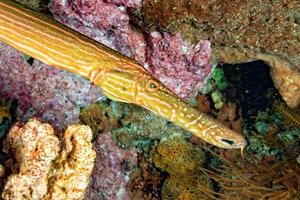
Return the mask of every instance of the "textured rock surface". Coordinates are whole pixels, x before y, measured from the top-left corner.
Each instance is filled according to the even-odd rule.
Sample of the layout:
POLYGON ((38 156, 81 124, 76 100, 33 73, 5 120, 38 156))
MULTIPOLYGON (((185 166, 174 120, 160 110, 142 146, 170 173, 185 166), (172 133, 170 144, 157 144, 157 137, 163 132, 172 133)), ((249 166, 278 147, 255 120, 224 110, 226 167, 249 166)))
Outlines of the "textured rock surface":
POLYGON ((271 73, 275 84, 286 102, 292 107, 298 106, 300 102, 300 2, 297 0, 273 1, 266 0, 260 1, 255 0, 245 1, 215 0, 211 1, 205 0, 168 0, 164 1, 146 0, 143 3, 141 18, 144 24, 143 27, 154 27, 153 24, 172 32, 180 32, 192 40, 207 39, 211 41, 214 55, 219 61, 229 63, 246 62, 261 59, 268 63, 271 67, 271 73))
POLYGON ((127 190, 126 187, 129 180, 129 174, 132 169, 131 166, 137 164, 137 153, 134 149, 130 150, 126 150, 121 148, 117 146, 114 140, 113 141, 111 137, 107 132, 105 133, 99 134, 94 144, 94 148, 96 152, 96 162, 91 178, 91 182, 89 187, 85 195, 85 199, 92 200, 130 200, 130 194, 127 190))

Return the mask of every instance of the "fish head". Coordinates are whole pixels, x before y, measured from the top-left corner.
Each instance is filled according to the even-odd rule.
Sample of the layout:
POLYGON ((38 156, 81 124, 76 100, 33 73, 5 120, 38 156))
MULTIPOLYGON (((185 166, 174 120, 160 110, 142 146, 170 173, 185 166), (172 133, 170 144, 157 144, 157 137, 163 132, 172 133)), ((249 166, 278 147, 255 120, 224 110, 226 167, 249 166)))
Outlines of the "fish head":
POLYGON ((192 107, 178 97, 167 88, 158 80, 146 71, 147 70, 135 68, 128 70, 124 68, 107 71, 104 76, 101 85, 102 90, 107 97, 113 100, 136 104, 147 109, 193 133, 194 135, 203 139, 209 143, 222 148, 233 149, 244 149, 247 143, 244 137, 240 134, 228 128, 213 118, 192 107))

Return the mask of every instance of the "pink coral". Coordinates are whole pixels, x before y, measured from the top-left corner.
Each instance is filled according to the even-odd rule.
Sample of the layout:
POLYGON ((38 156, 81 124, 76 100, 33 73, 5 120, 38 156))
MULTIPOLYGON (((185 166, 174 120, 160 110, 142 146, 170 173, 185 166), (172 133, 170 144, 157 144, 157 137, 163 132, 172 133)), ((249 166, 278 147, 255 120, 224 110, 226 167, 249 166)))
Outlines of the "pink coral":
POLYGON ((184 41, 180 35, 180 34, 173 36, 167 33, 152 32, 149 37, 147 56, 147 63, 149 67, 149 71, 157 77, 165 86, 182 98, 186 98, 195 93, 197 88, 202 88, 204 85, 204 79, 207 77, 211 70, 211 65, 210 60, 211 50, 209 41, 201 41, 193 46, 184 41))
POLYGON ((119 147, 111 137, 108 133, 99 134, 94 144, 94 148, 96 152, 96 163, 93 170, 91 178, 91 182, 89 187, 85 195, 86 199, 95 200, 130 200, 130 193, 126 190, 126 186, 129 180, 129 174, 131 170, 128 166, 132 164, 137 166, 137 153, 135 149, 125 150, 119 147))
POLYGON ((34 116, 49 122, 57 128, 61 129, 65 127, 69 124, 78 122, 80 118, 78 118, 81 106, 85 106, 103 97, 102 93, 96 86, 92 86, 88 81, 78 76, 68 72, 56 69, 41 63, 35 60, 31 66, 23 59, 23 54, 8 46, 0 42, 0 83, 1 87, 0 92, 0 96, 18 100, 17 117, 20 120, 24 121, 34 116))
POLYGON ((210 56, 211 50, 209 41, 201 41, 194 45, 192 45, 183 40, 180 34, 173 36, 167 33, 152 32, 152 33, 143 35, 132 30, 130 26, 130 20, 126 6, 131 7, 133 4, 135 8, 141 5, 138 1, 106 0, 107 1, 97 0, 92 1, 78 0, 52 0, 49 5, 50 10, 58 20, 80 32, 116 50, 125 55, 133 58, 139 62, 171 90, 182 98, 187 98, 193 95, 203 87, 205 79, 209 74, 211 70, 210 56))

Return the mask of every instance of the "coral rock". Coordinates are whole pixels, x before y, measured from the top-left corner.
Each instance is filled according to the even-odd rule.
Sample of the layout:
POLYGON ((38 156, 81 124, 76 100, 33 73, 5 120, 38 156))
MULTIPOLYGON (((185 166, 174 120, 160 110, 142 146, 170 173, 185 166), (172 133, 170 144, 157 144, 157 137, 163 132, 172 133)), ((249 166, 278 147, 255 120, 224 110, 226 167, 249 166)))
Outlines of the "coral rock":
POLYGON ((16 199, 20 200, 25 199, 41 199, 47 192, 47 187, 48 183, 47 174, 51 166, 51 162, 56 158, 60 149, 59 146, 59 141, 50 125, 41 123, 35 119, 31 119, 23 128, 19 123, 13 126, 4 142, 4 152, 14 154, 17 162, 18 168, 17 174, 11 175, 8 179, 3 192, 2 197, 8 200, 16 199))
POLYGON ((105 133, 99 134, 94 144, 94 147, 97 153, 96 158, 96 162, 91 178, 91 182, 89 187, 86 193, 85 198, 91 200, 130 200, 130 194, 126 187, 129 180, 129 174, 131 170, 131 165, 137 165, 137 153, 135 149, 128 150, 122 149, 116 145, 115 141, 111 137, 107 132, 103 132, 105 133))
MULTIPOLYGON (((93 134, 89 127, 81 125, 73 125, 68 127, 65 133, 65 146, 60 144, 58 138, 55 134, 53 128, 48 124, 43 124, 36 119, 32 119, 23 126, 17 124, 13 126, 4 142, 4 152, 11 154, 15 158, 16 162, 15 166, 11 166, 11 170, 13 174, 9 176, 4 188, 2 195, 3 199, 8 200, 43 199, 48 200, 52 199, 59 200, 71 199, 75 200, 83 199, 84 194, 89 182, 89 178, 93 168, 95 159, 95 153, 92 149, 91 139, 93 134), (63 146, 61 152, 59 146, 63 146)), ((12 163, 9 159, 6 163, 12 163)))
POLYGON ((149 71, 167 87, 181 98, 187 98, 191 96, 195 96, 198 91, 196 90, 204 87, 205 80, 211 72, 211 66, 210 59, 211 53, 210 42, 202 40, 195 45, 192 45, 182 39, 180 34, 173 35, 166 33, 161 34, 158 32, 152 32, 149 37, 146 65, 149 71))
POLYGON ((94 166, 95 156, 96 158, 96 152, 92 149, 92 145, 91 141, 92 137, 92 133, 91 129, 87 126, 77 125, 72 125, 67 128, 64 136, 65 146, 61 153, 59 158, 54 163, 55 168, 49 178, 51 185, 46 198, 45 199, 61 200, 70 199, 83 199, 85 191, 88 186, 89 182, 89 178, 94 166))

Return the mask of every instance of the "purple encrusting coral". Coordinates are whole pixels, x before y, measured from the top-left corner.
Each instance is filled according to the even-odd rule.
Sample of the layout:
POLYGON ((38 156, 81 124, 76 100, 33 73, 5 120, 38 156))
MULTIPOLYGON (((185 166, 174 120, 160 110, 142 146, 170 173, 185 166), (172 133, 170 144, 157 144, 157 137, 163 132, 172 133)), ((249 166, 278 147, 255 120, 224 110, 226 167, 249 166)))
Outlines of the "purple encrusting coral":
POLYGON ((0 43, 0 83, 1 87, 0 92, 0 97, 5 98, 14 99, 18 100, 17 116, 18 120, 24 121, 34 116, 51 123, 55 128, 62 129, 72 123, 76 123, 80 120, 78 118, 81 106, 85 106, 103 97, 102 93, 97 87, 92 85, 86 80, 78 76, 71 73, 53 68, 36 60, 30 66, 24 59, 23 54, 9 46, 5 45, 4 43, 0 43))
POLYGON ((149 38, 147 56, 147 62, 148 70, 160 80, 167 87, 181 98, 187 98, 192 95, 196 95, 197 89, 204 87, 204 80, 209 74, 211 70, 210 56, 211 54, 210 42, 206 40, 200 41, 196 45, 192 46, 182 39, 179 33, 174 36, 167 33, 152 32, 149 38))
POLYGON ((141 1, 105 0, 107 1, 97 0, 92 1, 78 0, 52 0, 49 5, 50 10, 58 20, 76 30, 116 50, 125 55, 133 58, 145 66, 145 68, 157 78, 166 86, 175 93, 182 98, 187 98, 194 95, 197 91, 203 87, 205 80, 208 76, 211 70, 211 65, 210 60, 211 50, 209 41, 200 41, 196 44, 192 45, 182 39, 180 34, 173 36, 167 33, 152 32, 152 33, 143 35, 143 34, 133 31, 130 26, 130 19, 127 11, 127 7, 132 7, 136 8, 141 6, 141 1))
POLYGON ((90 185, 85 194, 85 199, 94 200, 127 200, 131 199, 130 195, 126 189, 126 186, 129 180, 129 175, 133 167, 129 167, 131 166, 137 165, 137 153, 135 149, 127 150, 120 148, 107 132, 99 134, 97 138, 94 143, 94 148, 96 152, 96 159, 94 168, 91 176, 91 180, 90 185))

